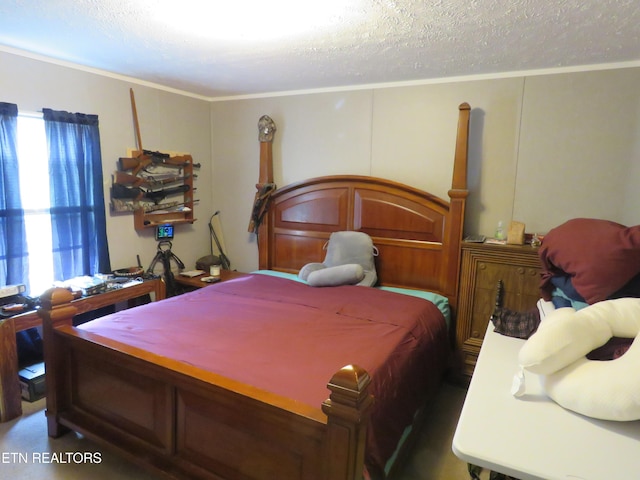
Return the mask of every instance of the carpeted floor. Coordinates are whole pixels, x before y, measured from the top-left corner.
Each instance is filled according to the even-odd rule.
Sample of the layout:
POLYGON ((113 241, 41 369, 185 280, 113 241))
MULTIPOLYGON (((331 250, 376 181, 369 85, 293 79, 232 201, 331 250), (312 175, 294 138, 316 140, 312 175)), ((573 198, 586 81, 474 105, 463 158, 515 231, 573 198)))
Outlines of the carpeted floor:
MULTIPOLYGON (((71 432, 58 439, 51 439, 47 436, 44 412, 44 400, 32 403, 23 402, 24 414, 21 418, 0 425, 0 477, 14 480, 76 480, 90 478, 94 480, 159 480, 165 477, 149 472, 85 438, 71 432)), ((446 383, 435 399, 431 416, 420 435, 420 439, 407 464, 403 473, 394 480, 468 480, 467 465, 456 457, 450 449, 457 421, 466 393, 465 389, 446 383)))

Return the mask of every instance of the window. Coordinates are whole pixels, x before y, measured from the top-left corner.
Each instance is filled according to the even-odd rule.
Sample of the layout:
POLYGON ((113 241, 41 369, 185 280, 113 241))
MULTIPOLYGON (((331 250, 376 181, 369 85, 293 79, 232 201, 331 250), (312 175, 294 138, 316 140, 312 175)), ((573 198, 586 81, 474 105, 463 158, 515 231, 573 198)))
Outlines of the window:
POLYGON ((42 114, 27 115, 22 113, 15 104, 0 102, 0 285, 25 284, 29 296, 39 295, 55 281, 110 271, 110 265, 106 234, 106 220, 100 140, 97 115, 59 111, 43 108, 42 114))
POLYGON ((17 138, 18 160, 20 168, 20 183, 21 199, 24 212, 29 269, 30 296, 41 295, 54 282, 50 206, 49 171, 44 121, 41 114, 18 114, 17 138))

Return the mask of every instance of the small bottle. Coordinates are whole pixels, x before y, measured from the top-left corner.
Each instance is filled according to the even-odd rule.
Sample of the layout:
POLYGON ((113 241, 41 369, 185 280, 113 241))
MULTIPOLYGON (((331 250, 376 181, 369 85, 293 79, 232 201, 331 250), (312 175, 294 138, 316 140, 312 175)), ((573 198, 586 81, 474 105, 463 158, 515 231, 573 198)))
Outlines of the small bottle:
POLYGON ((505 240, 505 233, 503 227, 503 222, 499 221, 494 235, 495 239, 500 240, 505 240))
POLYGON ((537 233, 534 233, 531 240, 531 246, 534 247, 538 247, 541 245, 541 241, 537 233))

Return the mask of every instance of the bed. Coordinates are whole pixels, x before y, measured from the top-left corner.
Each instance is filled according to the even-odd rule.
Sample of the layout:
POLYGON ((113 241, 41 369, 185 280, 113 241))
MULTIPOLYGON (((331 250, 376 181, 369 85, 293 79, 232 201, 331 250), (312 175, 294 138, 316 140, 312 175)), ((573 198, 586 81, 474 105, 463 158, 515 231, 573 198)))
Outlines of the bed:
POLYGON ((401 455, 407 431, 443 378, 451 348, 446 309, 455 317, 460 249, 465 208, 469 104, 461 104, 449 201, 393 181, 363 176, 334 176, 311 179, 273 191, 258 230, 260 271, 75 327, 70 323, 74 313, 67 291, 52 289, 42 298, 47 386, 47 418, 49 435, 56 438, 70 429, 117 449, 129 458, 178 478, 226 479, 359 480, 366 476, 384 478, 393 459, 401 455), (379 252, 376 263, 379 282, 376 288, 349 285, 317 289, 295 279, 296 272, 306 263, 323 261, 323 246, 333 231, 358 230, 370 234, 379 252))

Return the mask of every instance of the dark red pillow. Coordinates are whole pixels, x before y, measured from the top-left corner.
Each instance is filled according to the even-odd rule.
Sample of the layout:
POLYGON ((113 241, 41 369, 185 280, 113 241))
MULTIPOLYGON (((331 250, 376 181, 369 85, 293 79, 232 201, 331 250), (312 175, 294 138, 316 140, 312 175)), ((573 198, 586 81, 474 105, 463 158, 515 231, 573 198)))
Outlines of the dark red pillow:
POLYGON ((625 285, 640 272, 640 225, 629 227, 610 221, 597 219, 577 218, 568 221, 545 234, 539 253, 544 272, 542 286, 543 292, 550 289, 549 280, 551 276, 564 273, 570 275, 574 289, 590 304, 604 300, 625 285))

